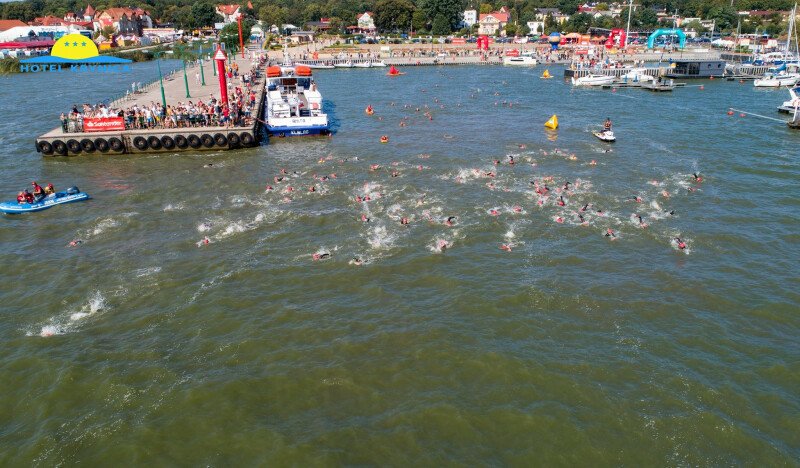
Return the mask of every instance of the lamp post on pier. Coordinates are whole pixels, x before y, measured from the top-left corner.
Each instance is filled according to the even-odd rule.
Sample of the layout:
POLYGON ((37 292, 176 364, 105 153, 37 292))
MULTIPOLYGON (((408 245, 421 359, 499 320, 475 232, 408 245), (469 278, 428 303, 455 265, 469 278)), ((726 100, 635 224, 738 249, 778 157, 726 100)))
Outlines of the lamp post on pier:
POLYGON ((200 69, 201 79, 201 85, 204 86, 206 85, 204 75, 203 58, 203 54, 202 43, 200 46, 199 61, 198 65, 200 69))
POLYGON ((166 110, 166 101, 164 88, 163 81, 163 77, 162 72, 160 66, 160 55, 164 52, 157 52, 155 55, 157 60, 157 64, 159 76, 160 86, 160 90, 162 101, 162 105, 166 110))
POLYGON ((186 98, 191 98, 189 90, 188 79, 186 69, 186 61, 184 58, 183 63, 183 70, 184 78, 186 93, 186 98))

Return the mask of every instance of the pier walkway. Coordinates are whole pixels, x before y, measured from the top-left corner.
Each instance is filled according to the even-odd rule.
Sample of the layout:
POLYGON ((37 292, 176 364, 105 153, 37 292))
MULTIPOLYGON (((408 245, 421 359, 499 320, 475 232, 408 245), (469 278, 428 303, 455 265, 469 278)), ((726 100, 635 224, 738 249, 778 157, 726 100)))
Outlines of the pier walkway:
MULTIPOLYGON (((258 145, 259 133, 258 119, 263 108, 264 90, 262 77, 253 80, 253 88, 256 92, 256 104, 252 111, 253 120, 246 126, 213 126, 110 130, 95 132, 64 132, 60 126, 37 138, 36 150, 46 156, 70 156, 82 153, 118 154, 127 153, 146 153, 164 151, 203 150, 223 150, 246 146, 258 145)), ((164 75, 163 83, 165 99, 168 106, 176 106, 180 103, 196 102, 200 100, 207 102, 213 97, 219 99, 220 94, 218 78, 214 73, 214 61, 205 60, 202 65, 204 73, 200 73, 200 63, 187 64, 185 80, 182 68, 164 75)), ((109 103, 107 107, 127 109, 137 105, 141 108, 162 102, 160 81, 155 76, 155 80, 139 88, 138 84, 132 85, 125 95, 109 103)), ((245 57, 229 55, 226 64, 237 63, 240 76, 228 79, 229 91, 238 86, 243 88, 241 76, 250 73, 258 66, 258 50, 246 50, 245 57)))

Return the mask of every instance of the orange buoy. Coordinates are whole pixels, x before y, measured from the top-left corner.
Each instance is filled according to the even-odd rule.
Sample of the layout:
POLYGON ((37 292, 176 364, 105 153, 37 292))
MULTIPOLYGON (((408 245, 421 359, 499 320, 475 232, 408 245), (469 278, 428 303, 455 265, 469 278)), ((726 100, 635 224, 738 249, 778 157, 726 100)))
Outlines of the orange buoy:
POLYGON ((365 113, 368 115, 373 115, 374 113, 374 111, 370 104, 369 104, 365 110, 365 113))
POLYGON ((388 143, 389 140, 388 136, 384 135, 380 137, 380 142, 383 143, 388 143))
POLYGON ((727 115, 732 116, 734 114, 733 110, 729 110, 727 113, 727 115))

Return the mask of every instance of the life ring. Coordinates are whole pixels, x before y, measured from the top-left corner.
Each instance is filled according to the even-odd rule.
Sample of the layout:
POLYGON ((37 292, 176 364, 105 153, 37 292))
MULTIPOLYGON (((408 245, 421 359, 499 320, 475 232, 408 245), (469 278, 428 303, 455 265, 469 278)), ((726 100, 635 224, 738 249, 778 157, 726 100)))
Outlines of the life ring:
POLYGON ((73 153, 78 154, 82 151, 82 147, 80 143, 76 140, 72 139, 68 140, 66 144, 69 151, 73 153))
POLYGON ((241 138, 241 141, 244 146, 249 146, 253 144, 254 143, 254 139, 252 135, 248 133, 244 132, 240 134, 241 138))
POLYGON ((138 136, 133 139, 133 144, 138 150, 143 151, 147 149, 148 149, 148 144, 147 139, 141 136, 138 136))
POLYGON ((227 138, 224 134, 218 133, 214 135, 214 141, 218 146, 223 147, 227 146, 228 144, 228 140, 227 138))
POLYGON ((95 145, 93 141, 87 138, 88 139, 83 139, 81 142, 81 146, 83 150, 84 151, 88 153, 93 153, 96 149, 95 145))
POLYGON ((123 142, 119 139, 115 137, 114 137, 110 139, 109 140, 109 145, 112 150, 116 152, 121 152, 124 150, 124 146, 123 142))
POLYGON ((380 137, 380 143, 384 143, 384 144, 389 142, 389 140, 388 136, 384 135, 380 137))
POLYGON ((174 148, 175 146, 175 140, 170 136, 166 135, 161 137, 161 144, 164 149, 170 150, 174 148))
POLYGON ((181 149, 186 149, 189 145, 189 143, 184 135, 175 135, 174 141, 176 146, 181 149))
POLYGON ((62 155, 62 156, 67 154, 68 149, 66 145, 63 141, 59 140, 55 140, 52 144, 54 152, 57 154, 62 155))
POLYGON ((237 147, 240 145, 241 141, 239 135, 233 132, 232 132, 227 135, 228 143, 229 141, 231 147, 237 147))
POLYGON ((109 144, 106 140, 102 138, 97 138, 94 142, 96 149, 103 153, 104 153, 108 152, 109 148, 109 144))
POLYGON ((148 143, 150 147, 154 150, 158 150, 162 148, 161 140, 156 136, 150 136, 148 139, 148 143))
POLYGON ((38 150, 42 153, 46 155, 48 155, 52 154, 54 149, 52 144, 46 141, 42 141, 38 143, 38 150))
POLYGON ((197 149, 201 147, 202 143, 200 138, 196 135, 192 134, 187 137, 188 145, 194 149, 197 149))

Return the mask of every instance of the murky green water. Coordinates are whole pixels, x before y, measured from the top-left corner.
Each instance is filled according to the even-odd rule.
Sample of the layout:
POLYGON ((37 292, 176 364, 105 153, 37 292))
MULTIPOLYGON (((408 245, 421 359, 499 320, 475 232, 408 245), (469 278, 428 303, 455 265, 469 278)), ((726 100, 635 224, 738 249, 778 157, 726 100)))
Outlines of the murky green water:
POLYGON ((756 91, 751 85, 716 81, 659 95, 637 90, 574 90, 560 79, 539 80, 542 71, 491 67, 409 68, 405 76, 389 80, 380 69, 319 72, 318 82, 336 126, 335 138, 280 141, 256 149, 222 153, 44 159, 33 151, 33 137, 56 126, 55 116, 75 102, 95 101, 153 76, 153 64, 135 65, 133 76, 105 77, 89 84, 50 75, 0 77, 0 187, 8 200, 33 180, 78 186, 95 197, 91 201, 0 220, 0 339, 0 465, 342 465, 796 465, 800 452, 800 349, 798 133, 770 120, 725 115, 729 106, 776 117, 775 107, 789 96, 785 91, 756 91), (611 147, 593 138, 588 129, 608 116, 613 118, 619 141, 611 147), (555 112, 562 126, 550 135, 541 124, 555 112), (533 180, 552 189, 546 198, 533 192, 533 180), (290 174, 282 183, 273 182, 282 167, 290 174), (683 238, 689 248, 680 251, 673 237, 683 238), (377 110, 371 118, 362 111, 369 103, 377 110), (331 253, 327 260, 311 260, 319 252, 331 253))

